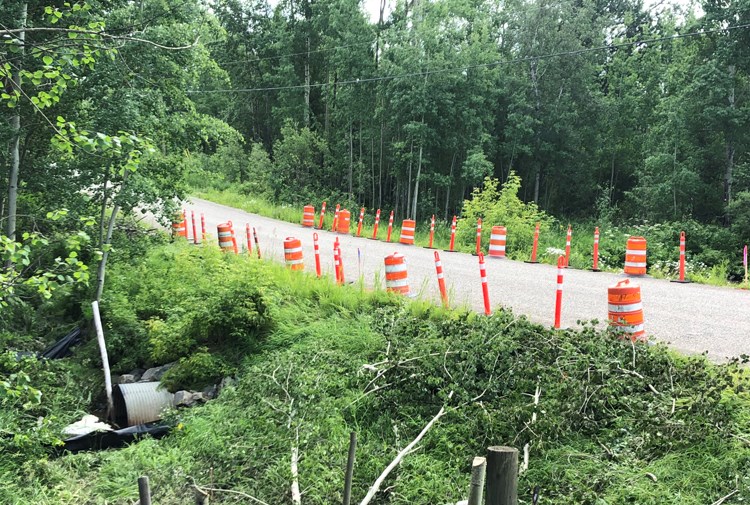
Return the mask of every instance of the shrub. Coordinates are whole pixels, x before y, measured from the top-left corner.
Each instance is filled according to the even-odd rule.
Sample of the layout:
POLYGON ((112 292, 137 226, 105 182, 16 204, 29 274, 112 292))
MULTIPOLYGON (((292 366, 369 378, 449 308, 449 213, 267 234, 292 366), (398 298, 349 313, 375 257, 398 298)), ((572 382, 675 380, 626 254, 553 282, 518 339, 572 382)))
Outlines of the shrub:
POLYGON ((540 223, 540 230, 547 230, 553 221, 533 203, 523 203, 518 196, 521 183, 520 177, 512 171, 500 190, 498 178, 485 177, 483 188, 474 188, 471 200, 465 200, 462 209, 462 217, 457 226, 457 236, 459 243, 470 246, 475 243, 475 230, 477 219, 481 217, 483 226, 482 243, 485 250, 488 245, 492 226, 505 226, 507 230, 507 241, 506 250, 508 255, 515 258, 525 256, 530 252, 536 222, 540 223))

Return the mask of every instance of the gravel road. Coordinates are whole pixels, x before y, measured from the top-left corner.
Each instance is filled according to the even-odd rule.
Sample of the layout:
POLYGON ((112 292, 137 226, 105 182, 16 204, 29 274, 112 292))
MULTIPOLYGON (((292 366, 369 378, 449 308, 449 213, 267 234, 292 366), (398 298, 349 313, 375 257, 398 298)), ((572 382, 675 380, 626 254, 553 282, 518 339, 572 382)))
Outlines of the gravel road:
MULTIPOLYGON (((636 280, 641 285, 646 332, 651 339, 667 342, 675 349, 688 353, 708 352, 709 359, 723 361, 730 357, 750 353, 750 291, 696 284, 681 284, 645 277, 636 280)), ((313 232, 318 232, 323 272, 333 275, 333 244, 335 237, 339 237, 347 280, 356 280, 361 274, 367 286, 384 285, 384 257, 396 251, 406 255, 411 289, 422 297, 439 301, 433 251, 425 248, 386 242, 316 230, 260 216, 193 197, 187 206, 189 229, 190 210, 195 211, 200 235, 199 215, 204 213, 208 234, 215 240, 217 223, 232 220, 239 244, 245 243, 245 223, 257 228, 263 258, 283 262, 283 239, 290 236, 302 239, 306 271, 314 273, 313 232)), ((491 306, 511 308, 515 314, 524 314, 533 321, 549 326, 553 325, 556 283, 556 267, 487 257, 486 262, 491 306)), ((578 327, 577 321, 597 319, 604 322, 607 317, 607 287, 625 277, 619 274, 567 269, 564 275, 562 327, 578 327)), ((478 311, 484 310, 477 258, 465 253, 439 251, 452 306, 468 305, 478 311)), ((356 216, 352 215, 352 228, 356 231, 356 216)))

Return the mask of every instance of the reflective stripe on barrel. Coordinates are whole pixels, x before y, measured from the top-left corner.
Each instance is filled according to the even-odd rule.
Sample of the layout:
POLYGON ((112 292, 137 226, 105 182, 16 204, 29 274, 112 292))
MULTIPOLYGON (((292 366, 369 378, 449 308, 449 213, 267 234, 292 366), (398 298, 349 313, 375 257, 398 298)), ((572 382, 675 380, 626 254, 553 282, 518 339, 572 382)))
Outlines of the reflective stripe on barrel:
POLYGON ((303 216, 302 225, 306 227, 314 227, 315 210, 314 206, 310 205, 303 206, 303 216))
POLYGON ((489 256, 503 258, 506 254, 506 241, 507 231, 505 227, 501 226, 492 226, 489 250, 489 256))
POLYGON ((644 320, 640 286, 629 279, 625 279, 608 288, 608 317, 611 326, 622 332, 630 334, 633 340, 645 340, 644 320))
POLYGON ((394 252, 393 254, 385 257, 384 260, 385 265, 386 291, 399 293, 405 295, 409 294, 408 276, 407 274, 406 259, 404 255, 394 252))
POLYGON ((646 274, 647 268, 647 243, 645 237, 634 236, 630 236, 627 242, 624 269, 625 274, 633 276, 641 276, 646 274))
POLYGON ((232 221, 227 221, 229 222, 219 224, 217 225, 218 239, 219 247, 225 252, 230 252, 234 251, 234 240, 233 242, 234 232, 232 226, 232 221))
POLYGON ((287 237, 284 242, 284 255, 286 266, 293 270, 302 270, 304 269, 302 245, 300 240, 293 237, 287 237))
POLYGON ((348 234, 350 229, 350 220, 351 216, 350 212, 346 209, 339 210, 338 217, 337 232, 339 233, 348 234))
POLYGON ((414 220, 404 219, 402 225, 401 234, 399 240, 400 243, 408 245, 414 245, 414 240, 415 228, 416 224, 414 220))

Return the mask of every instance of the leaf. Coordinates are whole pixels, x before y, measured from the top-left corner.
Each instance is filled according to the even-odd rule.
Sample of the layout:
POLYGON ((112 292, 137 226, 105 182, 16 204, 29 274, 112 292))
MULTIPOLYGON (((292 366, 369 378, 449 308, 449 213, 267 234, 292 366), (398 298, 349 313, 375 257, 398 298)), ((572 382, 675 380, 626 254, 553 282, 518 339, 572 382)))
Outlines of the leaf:
POLYGON ((45 55, 42 59, 46 65, 51 65, 53 62, 54 61, 52 57, 48 55, 45 55))

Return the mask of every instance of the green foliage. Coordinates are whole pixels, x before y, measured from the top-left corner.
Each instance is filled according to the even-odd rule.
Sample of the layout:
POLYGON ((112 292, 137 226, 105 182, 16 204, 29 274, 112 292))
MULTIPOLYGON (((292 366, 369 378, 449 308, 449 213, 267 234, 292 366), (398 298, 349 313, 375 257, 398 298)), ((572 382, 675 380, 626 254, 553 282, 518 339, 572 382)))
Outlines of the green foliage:
MULTIPOLYGON (((100 371, 95 378, 79 365, 57 361, 38 360, 32 357, 18 358, 14 352, 5 352, 0 355, 0 443, 3 459, 0 463, 0 473, 7 473, 8 469, 14 467, 19 472, 27 471, 44 460, 51 450, 61 443, 59 429, 80 415, 93 390, 101 388, 100 371)), ((9 495, 5 486, 0 492, 0 502, 7 503, 9 495)))
POLYGON ((207 385, 216 384, 224 377, 230 374, 233 369, 224 359, 209 352, 207 347, 200 347, 189 356, 180 358, 176 364, 166 372, 162 379, 162 383, 171 391, 175 391, 183 389, 201 389, 207 385))
MULTIPOLYGON (((49 238, 37 233, 23 233, 20 241, 15 241, 0 233, 0 259, 6 266, 0 270, 0 307, 4 308, 11 304, 23 304, 23 299, 18 295, 31 293, 46 299, 50 299, 54 290, 64 286, 77 283, 87 285, 89 280, 89 266, 78 256, 91 240, 86 230, 92 223, 82 222, 80 230, 66 235, 59 235, 49 238), (59 253, 58 249, 62 249, 64 257, 54 255, 59 253)), ((67 210, 62 210, 48 213, 47 218, 53 222, 67 215, 67 210)))
POLYGON ((252 143, 251 150, 248 160, 248 171, 247 175, 243 180, 242 192, 252 197, 267 199, 271 197, 274 184, 274 166, 262 144, 258 143, 252 143))
POLYGON ((326 172, 326 163, 328 152, 327 142, 309 128, 298 128, 288 121, 281 131, 282 137, 275 142, 273 150, 275 174, 271 181, 274 202, 280 202, 299 203, 305 201, 313 195, 320 189, 320 184, 326 172))
MULTIPOLYGON (((122 370, 151 363, 162 364, 188 357, 200 349, 206 349, 221 356, 235 365, 242 356, 254 352, 273 324, 272 310, 262 291, 263 283, 252 282, 249 277, 261 267, 256 263, 241 263, 238 269, 234 267, 237 259, 223 254, 211 247, 194 248, 176 243, 170 247, 158 249, 148 254, 138 266, 118 265, 112 275, 115 279, 102 301, 103 320, 108 330, 108 345, 111 349, 113 369, 122 370)), ((185 367, 193 366, 187 361, 185 367)))
MULTIPOLYGON (((704 505, 738 487, 744 495, 750 450, 738 435, 750 428, 749 404, 744 368, 737 363, 714 366, 701 357, 679 357, 661 345, 632 345, 586 324, 582 330, 551 331, 501 310, 491 317, 411 303, 380 293, 366 293, 246 258, 231 258, 200 249, 170 246, 153 252, 144 261, 158 273, 162 285, 171 276, 191 281, 196 273, 218 269, 225 279, 241 273, 275 305, 274 320, 261 351, 247 355, 238 372, 238 383, 223 390, 219 399, 178 414, 178 429, 161 441, 145 440, 121 450, 65 456, 54 461, 25 463, 34 480, 11 479, 10 490, 23 499, 37 503, 76 503, 82 500, 126 503, 136 498, 136 476, 148 473, 161 503, 175 505, 190 499, 191 483, 245 493, 274 504, 288 500, 290 447, 300 449, 299 478, 307 500, 318 504, 340 502, 349 432, 357 432, 359 461, 355 467, 354 500, 360 499, 378 474, 445 404, 448 413, 432 428, 416 451, 409 454, 384 484, 382 499, 396 504, 454 502, 465 498, 471 458, 496 444, 530 447, 529 469, 520 476, 520 497, 529 502, 531 489, 539 485, 543 499, 549 504, 652 503, 704 505), (532 399, 539 390, 538 406, 532 399)), ((221 354, 200 346, 168 372, 164 380, 172 387, 198 386, 230 371, 221 354)), ((172 287, 182 299, 206 287, 200 281, 172 287)), ((132 303, 140 308, 147 298, 158 303, 160 294, 133 293, 132 303)), ((229 493, 215 491, 215 502, 231 500, 229 493)))
POLYGON ((506 251, 509 256, 515 258, 526 258, 531 248, 535 224, 540 223, 540 230, 546 231, 551 223, 551 219, 533 203, 525 203, 518 197, 521 181, 519 176, 512 171, 500 189, 498 179, 486 177, 482 188, 475 188, 472 193, 472 199, 464 201, 460 220, 457 226, 457 241, 465 246, 470 247, 475 244, 477 219, 482 218, 482 246, 486 252, 492 226, 505 226, 507 230, 507 240, 506 251))

